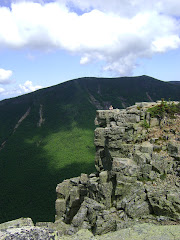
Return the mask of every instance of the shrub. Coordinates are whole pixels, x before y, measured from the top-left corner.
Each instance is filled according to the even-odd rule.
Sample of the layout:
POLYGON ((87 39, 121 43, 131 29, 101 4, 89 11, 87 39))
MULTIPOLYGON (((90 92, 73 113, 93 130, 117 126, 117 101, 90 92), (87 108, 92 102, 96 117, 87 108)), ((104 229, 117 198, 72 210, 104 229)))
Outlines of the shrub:
POLYGON ((171 117, 169 118, 173 118, 175 117, 175 113, 180 114, 180 103, 176 104, 173 102, 168 101, 170 102, 168 102, 163 99, 162 99, 160 104, 151 108, 150 108, 146 111, 150 112, 151 116, 151 117, 155 117, 161 120, 166 116, 171 117))

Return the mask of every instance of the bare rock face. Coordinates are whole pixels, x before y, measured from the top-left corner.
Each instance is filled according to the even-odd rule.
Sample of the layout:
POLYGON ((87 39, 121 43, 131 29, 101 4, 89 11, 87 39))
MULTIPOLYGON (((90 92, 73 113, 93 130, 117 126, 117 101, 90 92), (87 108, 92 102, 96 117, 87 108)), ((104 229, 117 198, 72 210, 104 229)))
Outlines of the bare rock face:
MULTIPOLYGON (((98 126, 95 131, 95 137, 94 141, 96 148, 95 164, 97 172, 89 175, 83 174, 79 177, 67 180, 59 184, 56 189, 58 197, 56 201, 56 220, 64 222, 69 226, 67 233, 72 234, 82 229, 87 229, 98 235, 130 226, 137 222, 146 222, 159 223, 160 219, 164 219, 164 222, 169 221, 180 222, 180 191, 179 168, 180 142, 174 140, 177 136, 170 137, 162 143, 163 136, 156 136, 155 133, 163 130, 159 126, 160 123, 158 119, 150 117, 150 113, 146 112, 147 108, 155 105, 158 103, 137 103, 137 104, 124 110, 98 110, 95 121, 98 126), (144 126, 145 121, 151 128, 144 126)), ((164 126, 169 124, 167 118, 164 126)))

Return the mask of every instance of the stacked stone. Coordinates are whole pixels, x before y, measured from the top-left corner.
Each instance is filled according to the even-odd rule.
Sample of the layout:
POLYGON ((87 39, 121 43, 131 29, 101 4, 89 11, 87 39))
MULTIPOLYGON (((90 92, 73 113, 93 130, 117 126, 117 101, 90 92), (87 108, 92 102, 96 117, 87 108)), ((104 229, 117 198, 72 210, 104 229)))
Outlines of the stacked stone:
POLYGON ((67 180, 59 184, 56 189, 58 197, 56 201, 56 221, 61 221, 67 224, 66 232, 69 234, 75 233, 80 229, 89 229, 95 234, 103 234, 110 231, 114 231, 128 226, 134 223, 134 221, 147 221, 155 222, 159 220, 156 216, 163 216, 163 219, 180 221, 180 183, 178 178, 180 149, 179 143, 172 143, 167 146, 166 151, 161 151, 162 147, 156 144, 156 139, 148 139, 148 129, 142 126, 145 120, 150 127, 159 126, 159 121, 155 118, 151 118, 150 114, 146 112, 147 108, 155 105, 158 103, 137 103, 137 104, 124 110, 115 109, 113 110, 98 110, 96 115, 95 124, 100 126, 95 129, 95 137, 94 141, 96 148, 95 164, 97 172, 89 175, 83 174, 79 177, 67 180))

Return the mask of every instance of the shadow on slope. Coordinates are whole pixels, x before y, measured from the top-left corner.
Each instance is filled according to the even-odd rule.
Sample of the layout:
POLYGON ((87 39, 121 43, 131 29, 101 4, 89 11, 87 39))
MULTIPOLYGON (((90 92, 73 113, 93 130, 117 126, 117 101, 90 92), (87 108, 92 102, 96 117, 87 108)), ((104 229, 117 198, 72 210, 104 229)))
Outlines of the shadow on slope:
POLYGON ((0 221, 2 222, 21 217, 31 217, 35 221, 54 221, 55 209, 54 205, 56 197, 55 189, 57 184, 67 178, 75 176, 79 176, 81 172, 89 173, 94 171, 94 166, 93 159, 89 162, 79 158, 75 161, 70 160, 62 163, 60 158, 57 166, 51 162, 52 158, 44 149, 44 146, 36 146, 35 142, 28 143, 22 139, 19 140, 15 147, 13 144, 9 143, 6 148, 6 151, 2 151, 1 157, 3 158, 0 162, 0 187, 1 191, 0 198, 0 204, 1 208, 0 213, 0 221))

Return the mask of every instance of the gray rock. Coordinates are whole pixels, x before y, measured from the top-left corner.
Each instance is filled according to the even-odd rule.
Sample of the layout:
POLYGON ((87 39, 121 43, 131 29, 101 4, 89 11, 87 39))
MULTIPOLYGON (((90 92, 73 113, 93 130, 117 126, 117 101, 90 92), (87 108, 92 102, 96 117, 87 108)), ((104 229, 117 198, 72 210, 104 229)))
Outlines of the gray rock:
POLYGON ((32 226, 30 227, 34 226, 33 222, 31 218, 21 218, 14 220, 3 223, 0 224, 0 230, 2 230, 14 228, 19 228, 21 227, 32 226))
POLYGON ((36 227, 39 227, 49 229, 51 231, 57 231, 59 237, 60 236, 67 234, 68 231, 70 227, 67 223, 66 225, 62 220, 58 220, 53 223, 54 222, 38 222, 36 223, 36 227))
POLYGON ((180 154, 180 143, 175 142, 172 142, 168 143, 168 152, 172 155, 170 156, 175 156, 179 154, 180 154))
POLYGON ((70 181, 71 185, 74 186, 78 186, 80 178, 81 177, 77 177, 75 178, 71 178, 70 181))
POLYGON ((78 232, 71 236, 64 236, 61 238, 58 239, 60 240, 96 240, 96 239, 92 233, 93 232, 91 232, 86 229, 82 229, 78 231, 78 232))
POLYGON ((56 214, 57 215, 56 219, 61 218, 64 214, 66 210, 66 203, 65 199, 57 199, 55 204, 56 214))
POLYGON ((123 185, 124 190, 123 194, 123 198, 120 198, 117 202, 117 208, 120 209, 124 209, 124 210, 131 218, 135 218, 140 217, 143 215, 147 215, 150 214, 151 207, 147 201, 146 200, 147 198, 144 186, 143 185, 141 182, 132 184, 124 183, 124 187, 123 185))
POLYGON ((82 205, 76 215, 73 217, 72 224, 74 227, 80 227, 85 220, 87 215, 88 209, 86 206, 82 205))
POLYGON ((135 162, 131 159, 127 158, 113 158, 112 167, 112 171, 117 172, 121 172, 123 175, 128 176, 135 176, 137 171, 137 166, 135 162))
POLYGON ((87 174, 81 174, 80 181, 81 184, 85 184, 84 185, 88 183, 89 179, 87 174))
POLYGON ((105 139, 106 141, 105 134, 106 132, 104 128, 96 128, 95 133, 94 143, 96 147, 97 146, 104 147, 105 145, 105 139))
POLYGON ((66 200, 67 200, 67 199, 69 196, 69 192, 72 187, 70 183, 70 180, 64 180, 62 183, 58 184, 56 188, 57 196, 58 198, 62 198, 66 200))
POLYGON ((93 232, 95 235, 99 235, 104 234, 108 232, 115 231, 116 229, 116 221, 110 216, 108 216, 105 220, 102 216, 98 216, 97 219, 95 227, 93 232))
POLYGON ((144 142, 141 147, 141 152, 144 153, 152 154, 153 150, 153 144, 152 144, 148 142, 144 142))
POLYGON ((157 215, 164 216, 168 216, 169 218, 180 219, 180 191, 176 188, 170 187, 168 190, 167 188, 165 189, 158 187, 158 188, 155 186, 149 186, 147 189, 147 194, 148 200, 152 208, 153 212, 157 213, 155 214, 157 215))
POLYGON ((78 186, 74 186, 70 191, 69 195, 70 195, 69 207, 70 205, 71 209, 72 207, 76 207, 79 206, 80 202, 80 192, 78 186))
POLYGON ((37 240, 41 239, 46 240, 58 239, 58 233, 55 231, 51 231, 47 229, 38 227, 29 227, 25 226, 27 227, 13 228, 8 229, 5 231, 0 231, 0 239, 3 240, 12 240, 10 239, 17 240, 31 240, 29 239, 37 240))
POLYGON ((155 118, 151 118, 150 121, 150 127, 153 127, 161 125, 160 124, 160 123, 159 119, 155 118))
POLYGON ((145 223, 143 224, 136 225, 131 228, 123 229, 122 230, 111 233, 106 234, 101 236, 96 237, 97 240, 110 240, 114 239, 119 240, 145 240, 153 240, 151 239, 158 240, 179 240, 180 232, 180 227, 179 225, 161 226, 153 225, 145 223))
POLYGON ((108 172, 106 171, 102 171, 102 173, 101 171, 99 175, 100 183, 107 183, 108 179, 108 172))
POLYGON ((111 201, 112 195, 113 186, 112 182, 109 182, 105 183, 99 184, 98 190, 97 199, 108 208, 110 208, 112 203, 112 199, 111 201))

